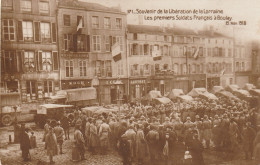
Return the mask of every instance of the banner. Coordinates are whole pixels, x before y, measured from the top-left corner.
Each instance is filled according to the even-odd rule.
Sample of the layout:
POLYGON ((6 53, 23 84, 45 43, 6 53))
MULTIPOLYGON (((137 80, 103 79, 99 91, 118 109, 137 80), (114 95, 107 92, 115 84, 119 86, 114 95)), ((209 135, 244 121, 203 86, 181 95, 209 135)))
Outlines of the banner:
POLYGON ((112 56, 114 61, 116 62, 120 60, 121 60, 122 57, 119 43, 117 41, 112 47, 112 56))

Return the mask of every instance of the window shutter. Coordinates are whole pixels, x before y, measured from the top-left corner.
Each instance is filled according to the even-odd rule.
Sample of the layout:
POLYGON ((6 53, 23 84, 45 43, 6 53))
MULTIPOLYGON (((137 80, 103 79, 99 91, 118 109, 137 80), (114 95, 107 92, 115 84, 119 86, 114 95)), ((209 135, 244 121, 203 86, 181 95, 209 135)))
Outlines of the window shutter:
POLYGON ((13 54, 14 60, 14 65, 16 65, 12 67, 15 67, 14 70, 16 72, 20 71, 19 70, 18 66, 19 68, 18 61, 17 55, 15 50, 14 52, 14 56, 13 54))
POLYGON ((21 58, 21 71, 24 72, 25 72, 26 69, 24 65, 24 51, 19 51, 18 54, 21 58))
POLYGON ((37 58, 38 64, 38 69, 40 72, 43 68, 42 63, 42 51, 38 51, 38 60, 37 58))
POLYGON ((23 39, 23 34, 22 21, 18 21, 18 34, 17 32, 18 38, 17 36, 18 40, 18 41, 22 41, 23 39))
POLYGON ((57 42, 57 38, 56 29, 56 24, 55 23, 51 23, 52 27, 51 25, 52 29, 52 42, 55 43, 57 42))
POLYGON ((40 42, 41 40, 40 36, 41 38, 40 29, 40 22, 34 22, 34 30, 35 34, 34 39, 35 42, 40 42))
POLYGON ((58 52, 54 51, 52 52, 53 66, 53 70, 58 70, 59 68, 59 63, 58 56, 58 52))
POLYGON ((77 34, 73 34, 73 49, 76 53, 77 51, 77 34))
POLYGON ((113 37, 112 41, 112 45, 114 45, 116 42, 116 37, 113 37))
POLYGON ((90 36, 88 34, 86 37, 86 42, 87 52, 90 52, 90 36))
POLYGON ((21 72, 22 70, 22 61, 21 52, 19 51, 16 52, 17 62, 17 72, 21 72))
POLYGON ((113 38, 112 36, 109 36, 110 49, 110 53, 112 50, 113 40, 112 42, 113 38))
POLYGON ((4 51, 2 49, 1 54, 1 72, 5 72, 5 65, 4 60, 5 62, 4 58, 5 60, 4 56, 5 58, 4 53, 4 51))

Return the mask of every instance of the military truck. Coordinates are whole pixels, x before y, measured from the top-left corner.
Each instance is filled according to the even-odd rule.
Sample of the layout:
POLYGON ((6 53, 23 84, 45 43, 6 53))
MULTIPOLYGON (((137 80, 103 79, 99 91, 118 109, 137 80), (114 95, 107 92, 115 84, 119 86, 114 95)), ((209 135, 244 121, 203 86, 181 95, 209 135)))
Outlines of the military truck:
POLYGON ((16 117, 20 115, 21 114, 21 110, 20 106, 21 104, 20 93, 18 92, 14 92, 12 93, 0 93, 1 98, 0 103, 1 101, 1 108, 0 113, 1 125, 5 126, 9 126, 15 121, 16 117))

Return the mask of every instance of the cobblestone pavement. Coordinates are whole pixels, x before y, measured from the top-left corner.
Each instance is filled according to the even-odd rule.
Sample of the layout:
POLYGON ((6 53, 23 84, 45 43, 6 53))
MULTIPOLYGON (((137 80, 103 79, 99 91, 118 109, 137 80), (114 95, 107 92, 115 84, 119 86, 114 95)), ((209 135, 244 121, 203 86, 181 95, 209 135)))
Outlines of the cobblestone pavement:
MULTIPOLYGON (((13 127, 4 127, 0 128, 0 157, 2 165, 47 165, 49 161, 44 148, 44 142, 42 142, 43 133, 43 129, 37 129, 33 123, 26 124, 33 129, 37 139, 37 148, 30 150, 32 161, 24 163, 21 156, 21 152, 19 144, 8 144, 9 135, 13 135, 13 127)), ((85 155, 86 160, 79 162, 72 162, 71 159, 72 146, 73 140, 66 140, 63 145, 63 150, 65 153, 61 155, 54 156, 55 165, 69 165, 74 164, 81 165, 85 164, 92 165, 122 165, 122 160, 116 151, 110 150, 107 155, 93 155, 87 151, 85 155)), ((244 156, 239 148, 236 154, 230 154, 232 153, 225 154, 220 152, 216 152, 211 150, 205 150, 204 155, 204 159, 207 165, 256 165, 260 164, 254 161, 250 160, 243 160, 244 156)), ((73 130, 71 127, 70 134, 71 139, 73 139, 73 130)), ((160 161, 155 163, 159 165, 164 165, 163 161, 160 161)))

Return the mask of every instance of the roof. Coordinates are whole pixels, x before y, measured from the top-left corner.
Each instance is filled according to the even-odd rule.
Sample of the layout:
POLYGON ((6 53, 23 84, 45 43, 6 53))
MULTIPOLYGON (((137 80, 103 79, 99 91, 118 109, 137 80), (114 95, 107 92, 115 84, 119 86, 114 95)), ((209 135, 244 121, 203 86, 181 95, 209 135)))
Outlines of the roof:
POLYGON ((59 7, 64 7, 75 8, 79 8, 87 10, 97 11, 110 12, 114 12, 123 14, 127 14, 123 12, 122 12, 120 8, 121 7, 109 7, 101 5, 96 3, 84 2, 76 0, 63 0, 59 2, 59 7))
POLYGON ((217 32, 213 32, 209 30, 200 30, 202 31, 198 31, 198 34, 205 37, 214 38, 227 38, 232 39, 232 37, 230 37, 221 33, 217 32))
POLYGON ((174 27, 162 27, 158 26, 144 25, 140 25, 128 24, 127 26, 128 32, 133 33, 138 33, 155 34, 162 34, 185 35, 197 35, 193 30, 189 29, 174 27))

